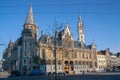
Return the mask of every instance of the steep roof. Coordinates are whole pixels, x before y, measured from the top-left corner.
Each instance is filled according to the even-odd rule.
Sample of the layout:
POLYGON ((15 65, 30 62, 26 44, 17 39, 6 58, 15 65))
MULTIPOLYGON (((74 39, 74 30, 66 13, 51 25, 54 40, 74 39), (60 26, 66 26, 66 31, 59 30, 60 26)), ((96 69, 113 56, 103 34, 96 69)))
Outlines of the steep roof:
POLYGON ((34 24, 34 19, 33 14, 32 5, 30 5, 30 8, 26 19, 25 24, 34 24))
POLYGON ((105 55, 106 51, 99 51, 98 50, 97 55, 105 55))

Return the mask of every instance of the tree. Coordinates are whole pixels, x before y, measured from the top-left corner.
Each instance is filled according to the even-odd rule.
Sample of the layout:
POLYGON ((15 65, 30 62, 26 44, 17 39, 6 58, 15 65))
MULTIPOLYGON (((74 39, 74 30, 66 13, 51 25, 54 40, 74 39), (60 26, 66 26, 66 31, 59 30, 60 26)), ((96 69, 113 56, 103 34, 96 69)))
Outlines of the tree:
MULTIPOLYGON (((60 31, 62 29, 63 25, 64 24, 57 24, 59 23, 55 20, 57 19, 55 19, 53 26, 49 26, 50 30, 51 31, 48 30, 46 31, 49 31, 49 34, 54 37, 54 46, 55 60, 55 73, 57 73, 57 52, 56 54, 57 47, 58 35, 58 31, 60 31)), ((55 75, 55 80, 57 79, 57 75, 55 75)))

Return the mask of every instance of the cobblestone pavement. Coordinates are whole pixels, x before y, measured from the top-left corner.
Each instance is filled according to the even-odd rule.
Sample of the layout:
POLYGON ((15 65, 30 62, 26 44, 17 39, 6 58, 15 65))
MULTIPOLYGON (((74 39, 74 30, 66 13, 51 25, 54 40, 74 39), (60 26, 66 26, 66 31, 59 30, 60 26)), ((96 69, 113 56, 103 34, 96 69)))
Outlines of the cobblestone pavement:
MULTIPOLYGON (((67 75, 63 78, 58 80, 120 80, 120 73, 88 73, 84 75, 79 74, 81 75, 67 75)), ((22 76, 20 77, 12 77, 4 78, 0 78, 0 80, 55 80, 53 78, 49 78, 45 76, 22 76)))
POLYGON ((5 78, 10 75, 8 72, 0 72, 0 78, 5 78))

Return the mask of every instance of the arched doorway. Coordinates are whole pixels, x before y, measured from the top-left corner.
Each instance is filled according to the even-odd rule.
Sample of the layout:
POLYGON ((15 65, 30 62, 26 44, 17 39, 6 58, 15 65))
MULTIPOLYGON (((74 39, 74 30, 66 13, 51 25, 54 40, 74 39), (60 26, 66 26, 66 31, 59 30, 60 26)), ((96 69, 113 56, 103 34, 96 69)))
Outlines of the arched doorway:
POLYGON ((72 61, 70 61, 70 67, 71 71, 74 71, 74 62, 72 61))
POLYGON ((64 66, 65 64, 64 69, 67 74, 69 73, 69 62, 68 61, 64 61, 64 66))

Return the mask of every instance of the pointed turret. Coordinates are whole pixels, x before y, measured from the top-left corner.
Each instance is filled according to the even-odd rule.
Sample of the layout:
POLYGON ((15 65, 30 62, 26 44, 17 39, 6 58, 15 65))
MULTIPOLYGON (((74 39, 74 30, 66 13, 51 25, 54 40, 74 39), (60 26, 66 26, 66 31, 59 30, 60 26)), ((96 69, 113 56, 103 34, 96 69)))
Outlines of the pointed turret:
POLYGON ((32 5, 30 5, 30 8, 26 19, 25 24, 34 24, 34 20, 32 8, 32 5))
POLYGON ((83 27, 83 24, 81 16, 79 16, 78 21, 78 26, 79 26, 83 27))
POLYGON ((34 38, 36 38, 37 41, 38 33, 38 24, 35 24, 34 22, 34 18, 33 13, 32 6, 31 4, 29 10, 25 23, 23 27, 24 27, 24 28, 22 32, 22 36, 23 35, 27 36, 25 35, 31 36, 34 38), (30 35, 28 35, 28 34, 29 34, 30 35))
POLYGON ((92 48, 96 48, 96 46, 93 40, 92 42, 92 48))

